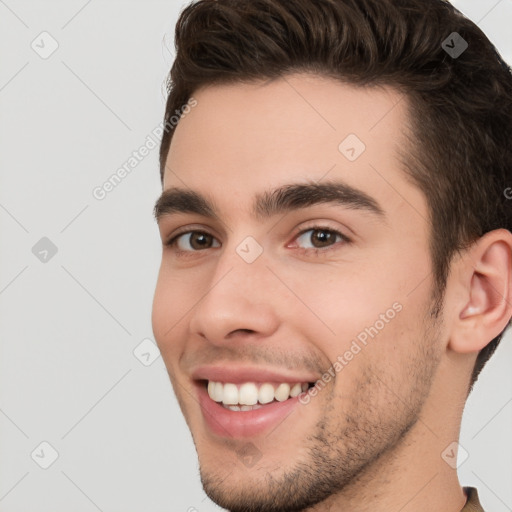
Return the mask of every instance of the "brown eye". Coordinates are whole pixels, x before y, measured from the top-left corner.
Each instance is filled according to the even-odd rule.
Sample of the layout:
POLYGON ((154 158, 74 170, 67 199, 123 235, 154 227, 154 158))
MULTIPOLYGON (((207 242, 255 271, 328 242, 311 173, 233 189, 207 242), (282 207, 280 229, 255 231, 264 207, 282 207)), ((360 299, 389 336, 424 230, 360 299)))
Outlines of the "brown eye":
POLYGON ((319 230, 314 230, 311 238, 312 244, 316 247, 323 247, 330 244, 335 242, 336 236, 331 232, 319 230))
POLYGON ((320 249, 318 248, 329 247, 340 240, 346 240, 346 238, 340 233, 334 230, 318 227, 303 230, 297 240, 303 248, 320 249))
POLYGON ((172 246, 176 246, 179 251, 188 252, 192 252, 211 248, 212 247, 219 247, 220 245, 217 241, 217 245, 212 245, 216 240, 213 236, 208 233, 199 231, 188 231, 190 232, 181 233, 170 240, 167 245, 172 246))

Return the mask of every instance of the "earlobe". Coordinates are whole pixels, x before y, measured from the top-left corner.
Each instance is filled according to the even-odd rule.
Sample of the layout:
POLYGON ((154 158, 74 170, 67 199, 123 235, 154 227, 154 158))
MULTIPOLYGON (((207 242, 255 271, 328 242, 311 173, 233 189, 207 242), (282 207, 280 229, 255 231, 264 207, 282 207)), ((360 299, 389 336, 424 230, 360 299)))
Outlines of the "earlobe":
POLYGON ((459 315, 455 322, 450 342, 450 349, 460 353, 478 352, 503 331, 512 316, 512 233, 503 229, 492 231, 480 238, 468 252, 465 269, 461 274, 462 284, 464 291, 459 315))

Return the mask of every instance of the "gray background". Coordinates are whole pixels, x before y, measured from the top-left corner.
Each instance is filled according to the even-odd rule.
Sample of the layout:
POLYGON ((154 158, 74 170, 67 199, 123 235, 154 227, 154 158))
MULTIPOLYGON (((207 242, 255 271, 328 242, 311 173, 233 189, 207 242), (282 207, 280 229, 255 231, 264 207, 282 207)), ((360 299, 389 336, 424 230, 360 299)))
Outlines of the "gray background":
MULTIPOLYGON (((160 241, 151 209, 160 191, 156 147, 102 200, 96 200, 91 191, 106 181, 144 142, 161 121, 164 107, 163 82, 173 60, 172 32, 183 1, 120 1, 80 0, 52 1, 0 0, 0 227, 3 241, 0 253, 0 512, 116 512, 207 511, 220 510, 206 498, 199 483, 197 459, 191 439, 174 397, 162 359, 154 348, 150 318, 152 298, 160 259, 160 241), (46 470, 41 467, 52 462, 52 448, 42 442, 49 443, 59 456, 46 470), (50 51, 54 40, 59 46, 47 59, 39 56, 50 51), (53 256, 47 241, 38 242, 46 236, 58 250, 53 256)), ((512 340, 508 333, 467 404, 460 443, 470 455, 458 469, 462 484, 478 486, 484 507, 491 512, 512 511, 512 371, 512 340)), ((460 0, 454 4, 481 27, 508 61, 512 63, 512 0, 460 0)))

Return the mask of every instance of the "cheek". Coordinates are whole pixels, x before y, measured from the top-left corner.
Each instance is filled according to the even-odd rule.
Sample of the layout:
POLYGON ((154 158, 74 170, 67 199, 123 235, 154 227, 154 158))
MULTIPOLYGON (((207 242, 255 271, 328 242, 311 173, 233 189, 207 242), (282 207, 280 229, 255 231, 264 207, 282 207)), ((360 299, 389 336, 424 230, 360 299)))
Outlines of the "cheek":
POLYGON ((192 299, 187 296, 191 293, 190 286, 184 286, 184 283, 173 278, 163 269, 161 269, 158 278, 155 290, 152 307, 152 326, 155 339, 165 363, 169 369, 169 363, 172 363, 183 349, 184 343, 185 314, 190 308, 189 304, 192 299))
POLYGON ((287 271, 286 282, 294 283, 294 294, 303 301, 295 301, 287 313, 289 321, 295 324, 300 321, 300 328, 316 346, 322 344, 321 349, 332 362, 349 351, 346 358, 355 359, 354 353, 359 353, 358 346, 365 352, 371 344, 373 353, 384 352, 378 356, 386 360, 391 358, 393 366, 398 358, 392 358, 393 352, 407 353, 411 348, 409 340, 421 335, 420 320, 424 312, 430 280, 425 278, 429 268, 425 254, 406 255, 404 251, 397 250, 395 245, 395 251, 382 251, 377 255, 346 262, 312 267, 305 278, 303 269, 300 279, 293 269, 287 271))

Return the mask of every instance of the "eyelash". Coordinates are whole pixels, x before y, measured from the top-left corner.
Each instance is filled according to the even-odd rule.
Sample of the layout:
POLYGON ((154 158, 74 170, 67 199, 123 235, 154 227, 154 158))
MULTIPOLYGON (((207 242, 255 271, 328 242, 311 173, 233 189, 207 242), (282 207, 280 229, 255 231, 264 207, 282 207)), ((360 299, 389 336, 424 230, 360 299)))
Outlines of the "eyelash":
MULTIPOLYGON (((178 255, 188 257, 193 256, 197 253, 202 252, 207 249, 200 250, 184 251, 175 248, 180 237, 186 234, 198 233, 213 236, 206 231, 198 230, 185 230, 178 233, 165 243, 165 246, 173 248, 178 255)), ((340 237, 344 245, 353 242, 348 237, 339 231, 326 226, 314 225, 306 228, 297 233, 294 238, 294 241, 309 231, 323 231, 340 237)), ((318 256, 323 255, 329 251, 338 249, 339 242, 336 242, 332 245, 328 246, 325 248, 295 248, 301 254, 318 256)))

